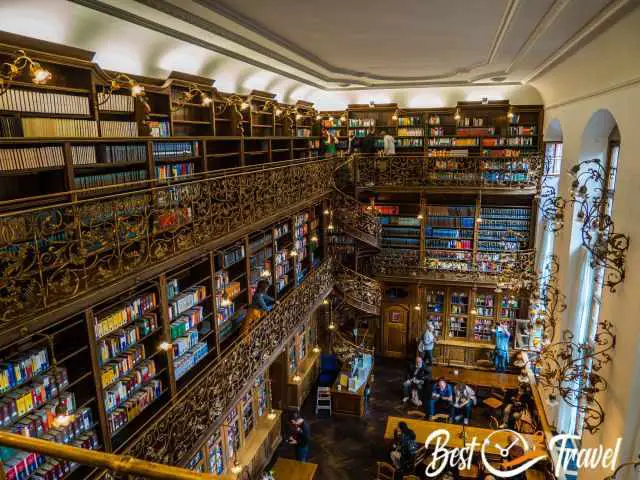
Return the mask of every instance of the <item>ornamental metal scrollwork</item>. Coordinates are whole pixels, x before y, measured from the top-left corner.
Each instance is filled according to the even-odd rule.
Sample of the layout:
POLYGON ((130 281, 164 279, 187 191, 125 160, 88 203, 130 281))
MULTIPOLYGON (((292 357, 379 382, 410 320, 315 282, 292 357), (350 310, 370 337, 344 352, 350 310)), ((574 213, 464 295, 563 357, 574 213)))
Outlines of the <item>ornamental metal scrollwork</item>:
POLYGON ((577 212, 576 217, 582 224, 581 230, 583 246, 591 253, 592 267, 604 268, 607 273, 604 282, 611 292, 615 292, 617 286, 625 280, 626 258, 630 240, 628 235, 616 232, 614 222, 609 213, 609 203, 613 193, 608 184, 610 173, 602 164, 599 159, 584 160, 570 169, 570 174, 575 177, 571 187, 571 202, 575 205, 577 212))
POLYGON ((178 464, 197 441, 219 422, 245 387, 253 382, 255 377, 268 359, 281 350, 293 333, 330 292, 333 286, 333 265, 330 258, 313 272, 279 304, 252 330, 221 357, 189 388, 174 401, 138 438, 126 453, 140 459, 173 465, 178 464))
MULTIPOLYGON (((144 189, 131 193, 122 193, 0 215, 0 324, 18 325, 27 321, 44 309, 67 303, 70 299, 101 289, 125 275, 130 275, 220 237, 238 231, 263 219, 329 193, 334 166, 333 160, 317 160, 260 170, 254 170, 144 189)), ((82 197, 97 191, 79 191, 78 195, 82 197)))
POLYGON ((553 183, 550 172, 554 159, 551 157, 546 157, 544 164, 544 172, 542 176, 539 191, 537 195, 540 202, 540 214, 544 221, 544 228, 552 233, 556 233, 562 229, 564 225, 564 213, 567 201, 561 196, 557 195, 557 191, 556 187, 553 183))
POLYGON ((562 340, 544 347, 540 353, 541 370, 538 374, 538 383, 558 394, 569 405, 575 408, 583 418, 584 428, 592 434, 598 431, 605 418, 605 411, 597 399, 597 394, 607 389, 608 385, 603 376, 599 374, 600 370, 613 360, 610 353, 615 347, 616 341, 613 325, 606 320, 599 323, 599 328, 592 342, 582 343, 576 342, 573 334, 568 330, 564 331, 562 340))
POLYGON ((359 186, 365 187, 382 186, 401 187, 461 186, 489 189, 537 188, 543 171, 543 157, 537 153, 515 157, 445 157, 397 155, 393 156, 373 155, 356 155, 357 175, 359 186))
POLYGON ((382 288, 380 282, 374 279, 361 274, 341 264, 336 264, 335 275, 336 288, 342 293, 345 302, 351 306, 372 315, 378 315, 380 312, 380 308, 382 296, 382 288))

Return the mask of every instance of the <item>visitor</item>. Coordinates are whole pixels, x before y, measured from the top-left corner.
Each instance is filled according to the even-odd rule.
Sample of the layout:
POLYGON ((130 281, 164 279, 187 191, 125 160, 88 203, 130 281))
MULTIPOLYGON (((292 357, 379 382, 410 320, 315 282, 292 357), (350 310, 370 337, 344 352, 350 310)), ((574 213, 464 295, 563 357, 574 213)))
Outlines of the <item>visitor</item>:
POLYGON ((362 139, 360 143, 360 149, 361 153, 366 154, 375 154, 375 136, 374 131, 371 127, 362 139))
POLYGON ((454 388, 454 414, 459 414, 455 417, 455 421, 459 421, 459 418, 463 418, 464 425, 468 425, 471 416, 472 408, 477 402, 476 395, 473 389, 461 381, 454 388))
POLYGON ((429 365, 433 365, 433 350, 435 343, 434 327, 431 322, 427 322, 425 331, 421 337, 420 341, 418 345, 418 351, 428 366, 429 365))
POLYGON ((495 333, 496 340, 495 357, 495 367, 497 372, 503 372, 507 370, 509 361, 509 340, 510 338, 509 323, 505 321, 499 324, 495 333))
POLYGON ((322 136, 324 145, 324 151, 325 155, 332 156, 337 153, 337 144, 338 142, 336 137, 327 129, 323 128, 322 132, 322 136))
POLYGON ((448 414, 450 423, 453 419, 453 388, 448 384, 444 378, 440 378, 433 387, 431 398, 429 402, 428 421, 432 418, 436 410, 436 406, 443 407, 445 408, 448 414))
POLYGON ((291 421, 294 433, 290 439, 289 443, 295 446, 296 456, 296 460, 302 462, 307 462, 309 454, 310 431, 308 426, 303 417, 299 413, 295 413, 292 421, 291 421))
POLYGON ((271 311, 276 302, 272 297, 267 294, 267 291, 269 287, 269 283, 266 279, 262 279, 258 281, 255 293, 253 294, 252 303, 252 307, 261 311, 265 313, 271 311))
POLYGON ((520 418, 525 410, 528 409, 531 401, 531 396, 529 392, 529 386, 521 384, 516 392, 509 398, 505 402, 505 407, 503 413, 503 418, 502 423, 498 428, 507 428, 505 427, 513 428, 515 421, 520 418))
POLYGON ((395 141, 394 137, 390 134, 386 132, 382 131, 383 141, 383 154, 386 155, 395 155, 396 151, 395 150, 395 141))
POLYGON ((406 403, 411 398, 413 404, 419 408, 422 404, 422 389, 424 384, 425 372, 422 358, 418 356, 415 361, 415 363, 411 362, 408 367, 406 378, 403 384, 403 403, 406 403))
POLYGON ((348 154, 352 154, 359 150, 360 142, 357 136, 355 135, 355 131, 351 130, 349 134, 348 141, 347 152, 348 154))
POLYGON ((394 433, 394 443, 392 452, 390 453, 390 457, 394 466, 403 473, 411 473, 413 470, 415 457, 417 450, 417 445, 415 432, 412 431, 404 421, 400 421, 394 433))
POLYGON ((426 364, 423 368, 425 373, 423 386, 422 391, 422 401, 425 415, 428 415, 428 411, 432 393, 434 384, 432 366, 426 364))

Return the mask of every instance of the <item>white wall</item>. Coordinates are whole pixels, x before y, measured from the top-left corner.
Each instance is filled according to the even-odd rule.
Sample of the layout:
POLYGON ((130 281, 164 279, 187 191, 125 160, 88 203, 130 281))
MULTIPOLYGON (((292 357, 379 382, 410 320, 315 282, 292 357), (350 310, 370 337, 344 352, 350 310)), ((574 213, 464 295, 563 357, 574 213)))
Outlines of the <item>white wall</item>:
MULTIPOLYGON (((640 230, 638 194, 640 190, 640 141, 638 117, 640 110, 640 63, 637 58, 640 44, 640 8, 636 10, 562 63, 532 83, 542 95, 546 109, 544 122, 548 125, 554 118, 561 123, 564 148, 563 172, 560 183, 560 194, 568 199, 571 179, 565 172, 580 160, 602 154, 603 138, 592 138, 583 144, 583 133, 593 114, 599 110, 606 109, 612 114, 620 130, 621 145, 613 215, 616 231, 631 235, 631 246, 627 256, 627 279, 614 294, 605 289, 600 318, 612 321, 617 328, 617 341, 613 363, 602 372, 609 383, 609 389, 598 397, 606 412, 605 422, 600 431, 593 435, 586 433, 582 446, 591 447, 601 444, 612 447, 617 437, 623 437, 621 460, 636 459, 640 451, 640 299, 640 276, 637 271, 640 266, 640 230)), ((561 262, 560 287, 571 296, 575 292, 576 274, 576 262, 572 259, 571 222, 566 218, 566 225, 557 239, 556 250, 561 262)), ((610 473, 583 469, 579 475, 580 480, 600 480, 610 473)), ((571 326, 574 309, 571 304, 562 321, 564 327, 571 326)), ((617 478, 627 480, 638 479, 629 471, 617 478)))

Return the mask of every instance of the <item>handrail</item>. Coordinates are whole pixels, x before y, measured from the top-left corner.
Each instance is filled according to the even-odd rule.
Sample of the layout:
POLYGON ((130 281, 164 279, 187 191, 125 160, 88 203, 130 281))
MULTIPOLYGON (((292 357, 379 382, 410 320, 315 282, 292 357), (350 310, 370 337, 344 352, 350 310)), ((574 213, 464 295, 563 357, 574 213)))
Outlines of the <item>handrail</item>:
POLYGON ((475 156, 461 157, 451 156, 401 155, 386 156, 382 155, 356 155, 356 177, 360 186, 393 187, 415 188, 445 186, 463 186, 490 189, 537 188, 543 172, 544 158, 540 153, 522 155, 518 157, 494 156, 475 156))
POLYGON ((161 480, 194 480, 231 478, 198 473, 186 469, 138 459, 130 456, 118 455, 80 448, 58 443, 11 433, 4 431, 0 431, 0 445, 30 452, 36 452, 50 457, 63 459, 83 465, 110 470, 121 474, 161 480))

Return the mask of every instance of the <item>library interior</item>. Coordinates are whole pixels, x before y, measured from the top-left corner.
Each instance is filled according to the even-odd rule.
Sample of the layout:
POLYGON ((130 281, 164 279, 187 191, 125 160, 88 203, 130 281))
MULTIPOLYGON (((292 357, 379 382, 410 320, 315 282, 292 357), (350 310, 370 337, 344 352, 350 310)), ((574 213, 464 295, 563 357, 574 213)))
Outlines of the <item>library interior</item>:
POLYGON ((0 0, 0 480, 113 480, 117 479, 324 480, 640 480, 640 321, 633 272, 640 228, 634 207, 640 187, 640 136, 635 111, 640 112, 640 0, 365 0, 310 2, 295 0, 0 0))

